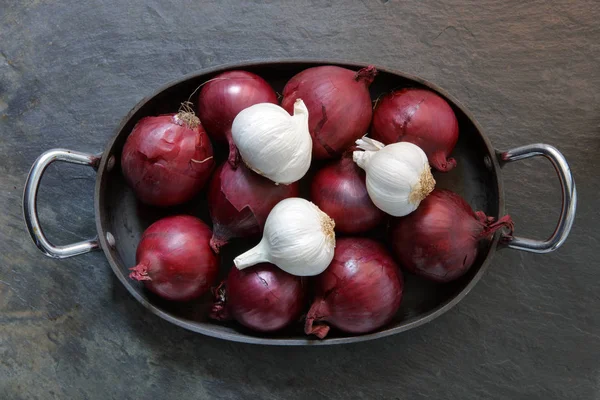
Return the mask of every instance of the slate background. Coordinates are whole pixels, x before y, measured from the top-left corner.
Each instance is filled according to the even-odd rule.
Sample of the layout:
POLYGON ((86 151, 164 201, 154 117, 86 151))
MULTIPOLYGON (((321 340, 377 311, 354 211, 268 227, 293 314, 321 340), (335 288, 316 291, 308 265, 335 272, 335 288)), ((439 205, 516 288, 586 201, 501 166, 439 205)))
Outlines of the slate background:
MULTIPOLYGON (((0 395, 1 399, 128 399, 149 398, 334 399, 600 399, 600 327, 598 198, 597 154, 600 149, 600 4, 597 0, 555 1, 484 0, 414 1, 225 1, 0 0, 0 293, 0 395), (21 214, 22 185, 30 165, 42 151, 56 146, 100 153, 120 120, 136 102, 162 84, 205 67, 238 61, 294 57, 333 58, 375 63, 422 76, 447 89, 471 110, 499 149, 535 142, 555 144, 570 161, 579 189, 578 215, 570 238, 561 250, 546 256, 506 250, 497 254, 489 272, 461 304, 434 322, 410 332, 362 344, 325 348, 272 348, 224 342, 184 331, 148 313, 116 282, 101 252, 62 261, 49 260, 39 253, 26 234, 21 214)), ((93 171, 57 164, 47 171, 40 194, 41 218, 48 235, 59 244, 88 238, 95 230, 93 219, 93 171)), ((560 203, 559 186, 549 163, 538 159, 509 165, 505 170, 507 209, 517 222, 518 234, 545 237, 553 230, 560 203)))

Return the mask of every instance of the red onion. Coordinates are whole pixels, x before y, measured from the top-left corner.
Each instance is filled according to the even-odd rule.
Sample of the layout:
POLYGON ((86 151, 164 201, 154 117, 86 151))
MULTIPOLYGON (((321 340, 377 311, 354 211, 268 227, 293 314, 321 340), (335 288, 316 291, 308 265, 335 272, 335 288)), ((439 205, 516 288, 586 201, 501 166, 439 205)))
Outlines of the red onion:
POLYGON ((385 214, 372 203, 366 188, 364 171, 353 162, 351 153, 345 153, 341 159, 330 164, 319 170, 313 179, 311 186, 311 200, 335 221, 335 231, 351 234, 365 232, 374 228, 383 221, 385 214))
POLYGON ((407 216, 397 219, 392 228, 392 248, 401 266, 416 274, 437 282, 448 282, 456 279, 466 273, 473 263, 477 254, 479 241, 491 238, 494 232, 502 228, 508 228, 511 234, 514 227, 511 218, 507 215, 494 222, 494 218, 488 217, 482 212, 475 213, 462 197, 452 192, 445 190, 435 189, 428 197, 423 200, 417 210, 407 216))
POLYGON ((278 104, 276 93, 266 81, 257 75, 246 71, 235 70, 221 73, 203 85, 198 100, 198 115, 208 133, 213 140, 229 143, 229 161, 233 167, 237 167, 239 160, 239 154, 231 136, 231 125, 237 114, 244 109, 258 103, 269 103, 278 104))
POLYGON ((209 186, 208 200, 210 214, 213 222, 213 235, 210 244, 214 251, 218 253, 220 247, 226 244, 230 238, 260 235, 267 217, 272 208, 283 199, 290 197, 297 197, 299 193, 299 186, 297 182, 289 185, 276 185, 271 181, 249 170, 242 162, 236 170, 228 163, 224 163, 215 172, 209 186))
POLYGON ((326 336, 330 328, 327 324, 316 322, 326 322, 343 331, 351 333, 366 333, 382 327, 392 319, 398 310, 401 302, 403 289, 403 278, 399 269, 383 245, 373 240, 365 238, 341 238, 337 242, 333 261, 325 271, 314 278, 316 297, 307 315, 305 327, 305 334, 314 334, 321 339, 326 336))
POLYGON ((294 102, 299 98, 303 100, 309 111, 309 128, 313 141, 313 157, 320 159, 337 157, 367 132, 372 116, 372 108, 369 87, 377 73, 376 69, 372 65, 362 69, 357 72, 336 66, 321 66, 307 69, 292 77, 285 87, 283 93, 282 107, 292 114, 294 102))
POLYGON ((168 300, 185 301, 201 296, 213 285, 218 273, 218 257, 210 250, 209 241, 212 233, 208 226, 195 217, 184 215, 165 217, 154 223, 144 231, 136 253, 137 265, 131 269, 130 278, 144 282, 147 289, 168 300))
POLYGON ((304 307, 305 296, 302 278, 291 275, 271 264, 264 263, 242 270, 232 267, 226 281, 221 284, 215 291, 216 300, 210 313, 211 318, 222 321, 232 319, 251 329, 262 332, 269 332, 278 330, 299 319, 304 307))
POLYGON ((183 111, 176 114, 142 118, 136 125, 126 141, 121 157, 122 171, 127 182, 133 189, 138 199, 144 203, 157 206, 172 206, 188 201, 201 190, 207 181, 214 166, 212 145, 198 119, 192 112, 183 111))
POLYGON ((421 147, 428 157, 429 162, 435 169, 445 172, 450 170, 456 166, 456 160, 448 157, 457 143, 459 132, 458 122, 452 109, 444 99, 429 90, 412 88, 392 92, 381 99, 375 109, 370 134, 372 138, 387 144, 403 141, 411 142, 421 147))

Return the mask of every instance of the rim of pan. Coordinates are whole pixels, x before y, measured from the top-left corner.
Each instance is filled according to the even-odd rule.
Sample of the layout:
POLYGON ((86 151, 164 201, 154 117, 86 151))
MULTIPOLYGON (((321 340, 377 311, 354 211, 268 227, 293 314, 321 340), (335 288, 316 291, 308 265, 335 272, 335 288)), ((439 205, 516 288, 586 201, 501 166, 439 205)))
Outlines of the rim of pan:
POLYGON ((99 167, 96 181, 94 202, 96 225, 101 247, 114 273, 132 296, 152 313, 180 327, 208 336, 242 343, 285 346, 311 345, 326 345, 343 344, 367 341, 400 333, 427 323, 447 312, 465 297, 485 273, 498 246, 500 235, 496 234, 491 243, 487 254, 478 271, 460 292, 445 303, 407 323, 366 334, 354 336, 321 339, 303 338, 276 338, 253 336, 242 333, 225 332, 200 325, 196 322, 175 316, 160 309, 144 298, 121 271, 119 264, 111 252, 101 216, 104 206, 100 188, 106 170, 108 159, 115 142, 123 134, 123 128, 137 112, 156 96, 166 90, 185 81, 198 78, 204 75, 213 74, 235 69, 253 68, 286 64, 305 64, 305 68, 322 65, 335 65, 358 70, 369 65, 374 65, 378 71, 401 77, 418 83, 442 95, 456 107, 461 110, 474 126, 484 142, 491 157, 492 171, 496 178, 499 215, 504 215, 504 193, 500 167, 494 148, 477 121, 467 108, 445 90, 422 78, 400 71, 369 63, 352 62, 332 59, 318 59, 292 58, 285 59, 259 60, 225 64, 193 72, 160 87, 150 95, 145 97, 136 104, 122 120, 104 150, 99 167))

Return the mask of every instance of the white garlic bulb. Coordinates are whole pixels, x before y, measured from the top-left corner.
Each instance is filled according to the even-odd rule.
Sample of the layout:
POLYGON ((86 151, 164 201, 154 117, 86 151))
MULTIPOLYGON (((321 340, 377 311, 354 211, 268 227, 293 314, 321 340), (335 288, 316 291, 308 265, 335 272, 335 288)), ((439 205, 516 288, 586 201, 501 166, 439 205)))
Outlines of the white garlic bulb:
POLYGON ((240 270, 262 262, 270 262, 288 273, 298 276, 309 276, 318 275, 326 269, 333 259, 335 244, 334 221, 314 204, 302 198, 289 198, 281 201, 270 212, 265 223, 262 240, 258 245, 234 259, 235 266, 240 270))
POLYGON ((294 105, 294 115, 292 116, 280 106, 269 103, 259 103, 242 110, 234 119, 231 132, 233 140, 239 150, 242 159, 249 168, 277 183, 289 184, 299 180, 305 175, 311 165, 312 147, 312 139, 309 132, 308 123, 308 111, 303 101, 299 98, 294 105))
POLYGON ((433 191, 435 184, 426 155, 421 148, 414 144, 406 142, 394 143, 386 146, 382 143, 366 137, 356 141, 357 146, 364 151, 353 151, 353 159, 357 165, 366 171, 366 185, 369 196, 375 205, 384 212, 396 217, 405 216, 417 209, 421 201, 433 191))

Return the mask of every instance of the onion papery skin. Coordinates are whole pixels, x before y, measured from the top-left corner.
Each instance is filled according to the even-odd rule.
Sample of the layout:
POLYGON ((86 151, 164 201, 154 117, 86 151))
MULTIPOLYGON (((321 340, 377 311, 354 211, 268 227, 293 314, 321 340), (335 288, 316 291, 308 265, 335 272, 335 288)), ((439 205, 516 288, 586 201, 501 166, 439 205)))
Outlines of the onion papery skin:
POLYGON ((305 334, 313 334, 322 339, 327 336, 331 325, 347 333, 358 334, 370 332, 380 328, 390 322, 396 314, 401 304, 404 284, 402 274, 391 256, 382 244, 367 238, 342 238, 338 240, 333 261, 325 271, 313 279, 315 298, 306 318, 305 334))
POLYGON ((387 144, 405 141, 418 145, 425 152, 432 167, 439 171, 446 172, 456 167, 456 160, 448 157, 456 145, 459 135, 459 124, 453 110, 445 100, 430 90, 415 88, 406 88, 389 93, 378 101, 373 114, 373 119, 369 135, 374 139, 387 144))
POLYGON ((239 154, 231 136, 231 126, 238 113, 244 109, 256 104, 263 103, 278 104, 277 95, 271 86, 261 77, 253 73, 239 70, 225 72, 214 77, 203 85, 198 97, 198 115, 211 139, 218 142, 227 142, 229 146, 229 156, 228 160, 235 169, 239 163, 239 154))
POLYGON ((164 207, 182 204, 194 197, 206 184, 214 167, 213 152, 211 143, 203 128, 199 123, 190 125, 176 116, 181 114, 170 114, 153 117, 145 117, 138 122, 127 139, 122 152, 121 161, 122 173, 138 199, 145 204, 164 207))
POLYGON ((243 270, 232 267, 226 280, 214 291, 215 301, 210 313, 210 318, 222 321, 233 319, 249 329, 260 332, 271 332, 279 330, 293 323, 298 321, 305 305, 305 287, 302 278, 291 275, 268 263, 262 263, 243 270))
POLYGON ((210 243, 215 253, 232 238, 259 236, 262 232, 267 216, 275 205, 286 198, 299 196, 299 183, 295 182, 289 185, 277 185, 268 179, 260 176, 241 163, 237 168, 233 168, 230 163, 225 163, 217 168, 209 185, 208 196, 209 210, 213 224, 213 236, 210 243))
POLYGON ((416 211, 404 217, 396 219, 392 224, 391 231, 392 250, 401 266, 407 270, 432 281, 443 283, 452 281, 464 275, 472 266, 477 256, 479 241, 489 240, 498 229, 507 228, 511 236, 514 225, 510 217, 506 215, 497 221, 481 212, 474 212, 468 203, 459 195, 447 190, 435 189, 420 205, 416 211))
POLYGON ((346 149, 353 145, 354 141, 367 133, 372 115, 372 108, 369 87, 378 71, 371 65, 358 71, 354 71, 336 66, 321 66, 307 69, 290 78, 283 91, 282 107, 292 114, 295 100, 300 98, 304 101, 309 112, 309 128, 313 141, 313 158, 322 159, 339 157, 346 149))
POLYGON ((136 259, 137 265, 131 269, 130 278, 136 280, 143 281, 147 289, 165 299, 176 301, 185 301, 194 299, 208 291, 215 282, 218 272, 218 259, 210 247, 209 243, 212 233, 209 227, 199 219, 188 215, 179 215, 164 218, 154 223, 144 231, 136 253, 136 259))
POLYGON ((318 207, 335 221, 335 230, 340 233, 351 234, 363 233, 373 229, 385 219, 385 213, 374 205, 368 194, 365 182, 365 172, 353 162, 351 153, 346 153, 342 158, 329 164, 318 171, 314 177, 311 186, 311 199, 318 207))

